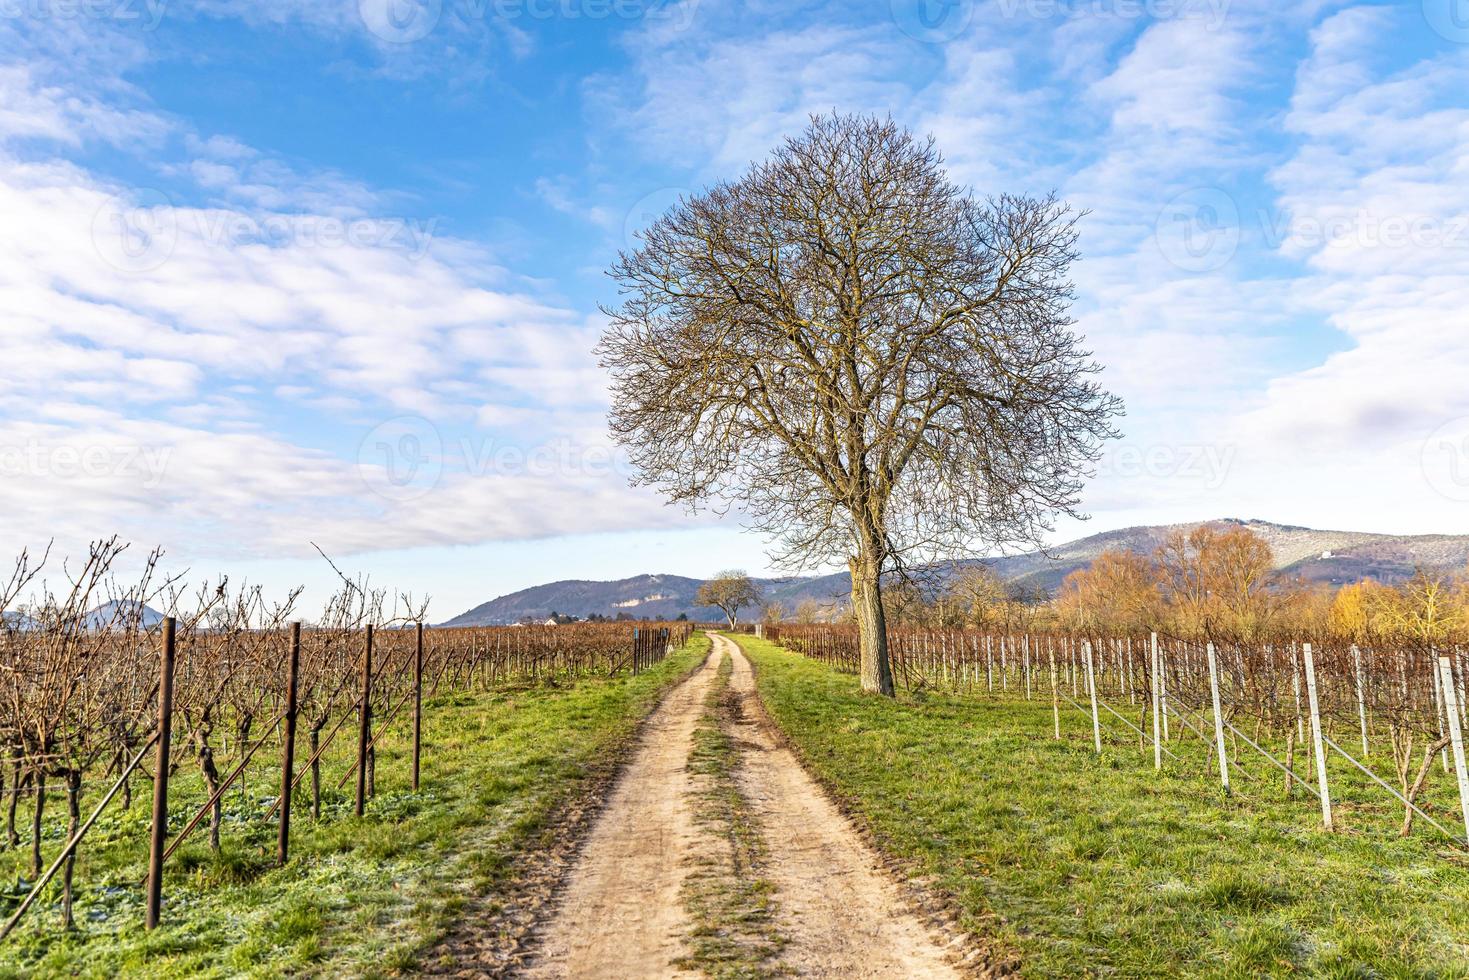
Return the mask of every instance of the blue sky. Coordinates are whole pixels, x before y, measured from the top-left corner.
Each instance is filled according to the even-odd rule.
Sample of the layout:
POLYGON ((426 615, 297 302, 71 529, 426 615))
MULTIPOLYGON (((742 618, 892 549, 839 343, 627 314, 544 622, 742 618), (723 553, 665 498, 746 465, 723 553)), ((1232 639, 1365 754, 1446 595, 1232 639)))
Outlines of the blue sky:
POLYGON ((1075 316, 1129 412, 1084 501, 1091 523, 1061 522, 1057 539, 1118 526, 1236 515, 1318 527, 1469 533, 1469 3, 1257 3, 1238 0, 900 0, 840 4, 642 0, 0 0, 0 544, 76 550, 105 533, 168 549, 170 566, 319 591, 331 575, 310 543, 383 585, 432 593, 438 618, 510 589, 554 578, 766 567, 763 543, 728 521, 688 516, 633 488, 604 431, 605 386, 589 352, 601 328, 609 260, 676 197, 738 174, 818 111, 881 112, 938 141, 954 178, 982 193, 1054 191, 1084 210, 1075 316))

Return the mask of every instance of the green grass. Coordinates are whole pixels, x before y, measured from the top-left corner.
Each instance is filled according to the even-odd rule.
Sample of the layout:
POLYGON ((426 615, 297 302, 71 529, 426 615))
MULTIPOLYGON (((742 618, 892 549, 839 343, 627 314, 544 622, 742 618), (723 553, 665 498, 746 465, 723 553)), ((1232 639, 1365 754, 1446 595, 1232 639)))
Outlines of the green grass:
POLYGON ((774 963, 784 944, 777 927, 778 907, 773 898, 773 886, 761 873, 767 849, 750 807, 735 781, 740 755, 728 731, 738 712, 738 700, 729 683, 733 665, 729 656, 723 656, 694 736, 688 767, 699 783, 695 795, 695 819, 719 840, 722 847, 700 854, 683 887, 682 897, 693 926, 689 941, 690 953, 683 965, 715 978, 749 978, 782 975, 774 963))
POLYGON ((861 694, 857 680, 752 637, 736 637, 757 665, 759 690, 771 714, 817 774, 890 851, 955 905, 962 925, 1034 976, 1250 976, 1304 974, 1335 977, 1469 977, 1469 858, 1425 825, 1406 840, 1395 836, 1402 811, 1381 792, 1333 764, 1332 783, 1342 791, 1341 834, 1322 832, 1314 798, 1282 799, 1281 779, 1263 762, 1245 767, 1259 775, 1232 798, 1221 795, 1201 752, 1175 744, 1188 764, 1169 763, 1161 776, 1134 739, 1109 745, 1100 758, 1090 750, 1090 721, 1077 711, 1063 711, 1063 740, 1052 741, 1049 701, 991 701, 932 693, 889 700, 861 694))
MULTIPOLYGON (((468 903, 508 884, 515 854, 550 832, 552 816, 607 770, 662 692, 707 655, 709 640, 698 633, 688 646, 638 677, 586 680, 569 685, 441 696, 426 702, 422 791, 409 789, 406 719, 378 743, 377 795, 362 819, 351 815, 351 784, 331 792, 352 749, 331 750, 324 769, 324 813, 319 825, 299 799, 293 812, 291 863, 274 868, 275 824, 261 819, 275 793, 264 770, 252 778, 248 794, 228 793, 221 854, 211 854, 203 826, 169 863, 164 886, 163 926, 150 934, 143 931, 142 890, 149 804, 146 782, 129 810, 110 809, 84 841, 77 870, 77 932, 67 935, 58 929, 58 893, 52 889, 0 949, 0 977, 66 976, 230 977, 385 975, 407 967, 439 938, 468 903)), ((189 760, 180 770, 171 804, 173 832, 204 799, 189 760)), ((62 841, 64 801, 52 799, 44 838, 47 861, 62 841)), ((0 853, 0 886, 26 877, 23 851, 0 853)))

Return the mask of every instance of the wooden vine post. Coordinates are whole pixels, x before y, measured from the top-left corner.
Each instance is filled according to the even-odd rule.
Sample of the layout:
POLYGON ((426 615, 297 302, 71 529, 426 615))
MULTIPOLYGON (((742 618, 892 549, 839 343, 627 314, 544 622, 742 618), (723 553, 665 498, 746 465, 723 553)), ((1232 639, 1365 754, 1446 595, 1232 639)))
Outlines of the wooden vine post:
POLYGON ((357 816, 362 816, 365 811, 367 755, 370 736, 371 714, 371 698, 373 631, 373 626, 369 624, 366 628, 361 687, 361 698, 359 704, 359 736, 357 750, 356 775, 356 787, 354 811, 357 816))
POLYGON ((284 717, 283 749, 277 863, 281 867, 287 863, 289 848, 289 833, 292 798, 295 738, 298 712, 298 678, 301 642, 301 622, 293 622, 290 626, 290 645, 287 668, 286 703, 284 717))
POLYGON ((150 839, 149 868, 145 901, 145 928, 152 931, 159 923, 161 908, 161 889, 165 848, 167 837, 168 797, 174 670, 175 666, 176 622, 172 616, 163 619, 159 674, 157 749, 154 778, 154 793, 150 839))
POLYGON ((424 627, 421 621, 416 626, 416 636, 414 660, 414 698, 412 722, 412 790, 418 792, 420 784, 421 733, 422 711, 422 678, 424 627))

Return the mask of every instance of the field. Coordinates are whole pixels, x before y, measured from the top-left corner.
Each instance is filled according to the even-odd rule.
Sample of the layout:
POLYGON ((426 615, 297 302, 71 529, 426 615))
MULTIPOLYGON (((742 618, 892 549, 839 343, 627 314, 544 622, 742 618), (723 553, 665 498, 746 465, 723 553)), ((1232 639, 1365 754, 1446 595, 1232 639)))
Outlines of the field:
MULTIPOLYGON (((86 839, 76 868, 78 929, 70 934, 57 929, 57 896, 49 894, 8 941, 0 961, 0 975, 173 976, 386 975, 432 957, 432 947, 471 901, 492 906, 498 890, 510 885, 516 856, 537 843, 560 808, 609 774, 639 722, 662 692, 700 659, 708 641, 701 636, 647 670, 534 685, 523 681, 485 688, 467 685, 442 692, 424 702, 422 789, 409 789, 407 728, 400 723, 376 744, 376 792, 362 817, 352 816, 352 790, 326 779, 319 823, 304 805, 292 823, 291 861, 275 868, 276 824, 262 818, 279 788, 260 776, 224 796, 222 846, 217 855, 198 834, 170 861, 164 881, 164 924, 154 932, 144 932, 141 881, 146 874, 147 799, 108 809, 86 839)), ((178 822, 206 796, 199 776, 184 765, 170 787, 178 822)), ((47 861, 64 838, 64 810, 53 806, 42 835, 47 861)), ((0 853, 0 881, 26 879, 27 850, 0 853)), ((349 739, 323 756, 323 769, 334 777, 352 765, 349 739)), ((91 807, 96 791, 82 793, 83 809, 91 807)))
POLYGON ((1455 976, 1469 974, 1469 855, 1436 835, 1396 836, 1402 808, 1361 779, 1333 771, 1341 792, 1338 833, 1325 833, 1300 798, 1285 803, 1280 778, 1261 778, 1226 797, 1209 777, 1208 755, 1196 746, 1172 745, 1186 760, 1154 772, 1151 750, 1114 734, 1102 755, 1093 752, 1090 717, 1068 706, 1062 713, 1062 740, 1052 740, 1051 700, 979 699, 930 690, 888 701, 861 695, 855 678, 759 639, 739 637, 757 666, 760 697, 805 761, 885 849, 955 904, 965 928, 983 938, 997 958, 1020 962, 1026 975, 1200 975, 1455 976))
MULTIPOLYGON (((54 878, 4 947, 0 976, 387 976, 476 972, 548 977, 686 969, 716 977, 877 974, 948 978, 995 971, 1034 976, 1469 976, 1469 857, 1459 837, 1457 785, 1438 731, 1460 711, 1432 685, 1434 659, 1346 647, 1207 647, 1137 638, 984 634, 977 631, 892 630, 897 699, 860 692, 852 628, 788 626, 714 638, 674 625, 425 630, 420 673, 414 629, 366 634, 350 624, 302 633, 302 717, 296 773, 309 775, 308 749, 320 743, 320 813, 310 778, 296 787, 289 862, 279 864, 276 815, 287 630, 184 633, 167 838, 177 842, 217 789, 218 845, 205 818, 165 864, 160 928, 145 931, 150 772, 141 768, 131 803, 113 800, 84 839, 73 873, 74 929, 61 928, 64 893, 54 878), (1296 736, 1319 725, 1328 753, 1334 832, 1323 828, 1313 746, 1296 736), (1392 759, 1421 760, 1415 823, 1405 836, 1392 759), (1174 726, 1154 757, 1149 709, 1155 682, 1174 726), (411 708, 422 693, 422 782, 413 790, 411 708), (358 686, 369 672, 369 741, 361 738, 358 686), (353 779, 358 758, 371 760, 360 797, 353 779), (1370 780, 1342 747, 1362 745, 1370 780), (250 706, 259 715, 253 733, 238 723, 250 706), (1296 694, 1309 676, 1315 701, 1296 694)), ((56 728, 94 749, 75 801, 86 814, 114 781, 115 738, 151 750, 146 710, 122 712, 136 727, 98 724, 97 704, 127 705, 161 638, 137 623, 133 630, 75 634, 101 679, 56 728)), ((29 783, 11 781, 21 802, 16 845, 0 852, 11 911, 33 888, 29 783)), ((65 632, 11 632, 11 656, 63 657, 65 632)), ((74 825, 65 805, 43 810, 40 851, 49 865, 74 825)))

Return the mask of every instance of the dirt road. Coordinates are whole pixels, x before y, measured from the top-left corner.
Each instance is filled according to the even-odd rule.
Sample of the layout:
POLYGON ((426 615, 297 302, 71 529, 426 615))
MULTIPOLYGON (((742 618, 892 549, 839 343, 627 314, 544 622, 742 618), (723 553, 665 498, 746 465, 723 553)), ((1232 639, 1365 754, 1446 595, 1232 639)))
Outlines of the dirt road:
POLYGON ((731 685, 744 701, 736 733, 744 748, 738 775, 740 786, 765 834, 770 859, 764 873, 775 886, 781 912, 780 928, 789 941, 782 961, 800 976, 843 978, 935 978, 960 976, 950 964, 941 937, 910 910, 901 891, 880 865, 875 854, 788 749, 778 743, 759 707, 750 663, 732 641, 717 636, 716 649, 723 647, 735 659, 731 685))
POLYGON ((541 933, 534 958, 522 975, 529 977, 621 978, 690 976, 671 965, 683 953, 687 919, 679 894, 687 869, 686 856, 694 850, 699 832, 693 821, 687 763, 693 733, 717 671, 718 653, 666 696, 647 722, 633 754, 590 833, 553 918, 541 933))
POLYGON ((654 716, 580 856, 557 911, 541 933, 539 947, 525 975, 533 977, 672 977, 692 975, 672 965, 685 952, 690 922, 679 893, 690 855, 714 853, 718 847, 693 820, 687 766, 693 734, 723 655, 732 658, 731 688, 741 700, 741 709, 727 725, 740 753, 736 779, 767 845, 763 875, 774 885, 778 930, 787 942, 775 968, 788 975, 840 978, 958 978, 955 950, 915 912, 854 828, 771 731, 756 698, 751 665, 733 642, 715 635, 711 658, 665 700, 654 716))

